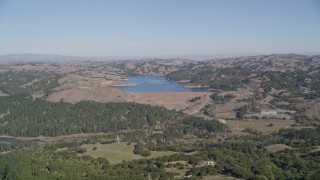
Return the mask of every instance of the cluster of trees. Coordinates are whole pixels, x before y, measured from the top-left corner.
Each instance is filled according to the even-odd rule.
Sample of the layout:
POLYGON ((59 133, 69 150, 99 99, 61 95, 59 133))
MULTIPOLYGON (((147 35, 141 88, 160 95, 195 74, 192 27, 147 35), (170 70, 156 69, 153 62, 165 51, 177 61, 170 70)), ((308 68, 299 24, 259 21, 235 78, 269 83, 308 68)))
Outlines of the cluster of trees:
MULTIPOLYGON (((147 128, 152 131, 158 125, 165 130, 171 128, 177 128, 182 121, 190 116, 175 111, 153 106, 133 103, 107 103, 107 104, 85 101, 80 102, 75 105, 63 102, 54 103, 38 99, 34 100, 30 97, 21 95, 2 97, 0 99, 0 112, 7 114, 0 120, 0 134, 16 136, 40 136, 38 135, 51 136, 84 133, 109 132, 114 132, 126 130, 134 130, 147 128)), ((209 132, 218 131, 223 127, 220 122, 215 122, 209 130, 209 132)), ((203 117, 197 119, 204 121, 203 117)), ((189 127, 192 128, 199 128, 197 127, 189 127)))
POLYGON ((312 99, 319 98, 320 96, 320 94, 316 92, 310 92, 305 94, 305 99, 312 99))
POLYGON ((183 120, 183 124, 188 125, 192 125, 190 126, 196 127, 200 130, 204 130, 210 132, 208 133, 218 132, 222 132, 229 131, 229 130, 227 126, 223 124, 218 121, 214 120, 206 120, 202 118, 198 117, 188 117, 183 120))
MULTIPOLYGON (((287 90, 292 93, 290 96, 282 95, 275 95, 279 98, 283 98, 283 100, 288 101, 297 96, 301 97, 305 97, 307 99, 313 99, 319 97, 320 91, 320 77, 318 73, 313 73, 311 74, 306 71, 299 70, 291 72, 291 71, 284 72, 276 71, 256 71, 256 67, 242 67, 241 65, 237 65, 233 68, 228 67, 226 68, 214 68, 206 65, 202 66, 194 67, 197 65, 193 65, 170 73, 165 76, 167 79, 175 81, 187 80, 191 81, 188 83, 194 84, 209 85, 213 89, 218 89, 228 91, 235 90, 243 85, 251 82, 251 78, 260 78, 263 80, 260 87, 264 90, 261 97, 266 97, 267 94, 271 92, 272 88, 277 89, 283 89, 287 90), (310 91, 307 93, 300 91, 305 88, 310 91), (256 76, 251 77, 252 74, 255 74, 256 76)), ((268 61, 263 65, 268 66, 272 65, 272 61, 268 61)))
POLYGON ((296 129, 280 129, 278 133, 280 136, 285 138, 291 141, 291 142, 296 141, 301 141, 304 143, 309 142, 307 143, 314 146, 319 145, 320 145, 320 127, 315 128, 317 129, 308 128, 296 129))
POLYGON ((287 90, 292 93, 291 94, 292 97, 299 96, 305 96, 306 99, 312 99, 318 97, 316 94, 319 94, 320 88, 319 84, 320 80, 319 75, 316 73, 312 74, 308 74, 308 72, 299 70, 298 71, 290 72, 279 72, 277 71, 261 72, 256 75, 264 80, 261 85, 261 88, 263 88, 265 92, 263 93, 265 94, 271 91, 271 88, 278 89, 283 89, 287 90), (310 92, 310 93, 305 94, 301 91, 301 87, 307 88, 310 92), (266 80, 267 77, 270 80, 266 80))
POLYGON ((192 69, 184 69, 176 71, 170 73, 165 76, 167 79, 175 81, 190 80, 190 83, 205 85, 209 85, 211 89, 219 89, 228 91, 233 90, 235 90, 240 87, 242 83, 240 79, 246 79, 246 78, 249 74, 250 70, 249 69, 239 68, 222 68, 214 69, 211 67, 200 67, 202 68, 192 69))
MULTIPOLYGON (((188 143, 195 153, 191 154, 177 153, 169 156, 165 156, 154 159, 144 159, 119 163, 121 164, 111 165, 106 158, 99 158, 95 159, 87 155, 78 156, 77 154, 84 152, 80 145, 86 143, 95 143, 114 138, 116 134, 98 135, 75 141, 63 141, 52 144, 42 145, 32 144, 26 145, 27 148, 12 149, 12 152, 0 156, 0 174, 3 179, 18 179, 23 178, 28 179, 100 179, 144 179, 147 177, 154 179, 172 179, 175 173, 166 172, 165 167, 172 168, 187 169, 186 175, 191 175, 196 179, 209 175, 223 174, 239 178, 248 179, 319 179, 320 169, 320 159, 319 152, 312 149, 289 149, 277 152, 270 152, 265 148, 269 145, 282 142, 299 140, 312 141, 312 146, 319 145, 319 128, 315 129, 282 129, 278 134, 264 136, 257 134, 254 136, 245 136, 214 144, 200 141, 193 144, 188 143), (208 160, 212 160, 217 164, 213 166, 205 166, 203 162, 208 160), (187 165, 178 164, 173 165, 168 162, 187 161, 187 165), (62 151, 57 151, 58 148, 68 148, 62 151)), ((138 138, 134 141, 138 142, 135 147, 134 152, 140 154, 146 153, 150 150, 160 150, 157 148, 173 146, 185 146, 185 145, 173 142, 156 142, 148 137, 142 138, 147 135, 141 131, 117 133, 121 139, 131 140, 136 134, 138 138), (145 144, 140 142, 144 139, 145 144)), ((205 128, 207 122, 215 122, 213 121, 206 121, 195 125, 205 128)), ((190 124, 196 123, 196 119, 189 119, 184 122, 190 124)))
POLYGON ((9 122, 4 126, 0 126, 0 133, 15 136, 39 136, 37 135, 53 136, 65 134, 85 133, 94 132, 111 132, 134 129, 140 129, 146 126, 154 127, 157 122, 174 121, 178 118, 178 113, 161 108, 152 106, 132 103, 111 103, 105 104, 85 101, 73 105, 65 102, 53 103, 37 99, 34 102, 31 98, 18 97, 12 100, 13 96, 1 98, 0 105, 0 111, 5 112, 10 111, 10 114, 5 115, 1 121, 2 123, 9 122))
POLYGON ((303 178, 315 179, 319 179, 319 155, 310 151, 306 151, 301 157, 301 152, 298 150, 289 150, 277 152, 270 152, 265 149, 266 145, 252 138, 251 141, 238 139, 239 140, 214 145, 211 147, 207 147, 205 151, 200 152, 197 156, 200 157, 206 157, 214 161, 218 164, 213 167, 204 166, 202 167, 192 168, 188 173, 194 176, 200 176, 219 174, 232 175, 230 176, 246 179, 305 179, 303 178))
POLYGON ((245 114, 246 114, 248 109, 247 108, 246 106, 243 106, 239 108, 236 110, 236 118, 239 119, 243 119, 245 114))
POLYGON ((201 99, 201 98, 202 97, 198 96, 193 98, 188 102, 194 102, 201 99))
MULTIPOLYGON (((135 160, 114 165, 110 165, 107 159, 103 158, 99 158, 95 159, 87 155, 77 156, 79 149, 71 145, 68 150, 62 151, 53 151, 47 144, 44 148, 40 146, 34 146, 29 150, 22 150, 16 151, 0 156, 0 174, 3 179, 19 179, 23 177, 25 179, 39 179, 43 178, 50 179, 131 179, 144 179, 147 177, 154 179, 172 179, 175 174, 165 171, 165 167, 184 169, 188 169, 187 174, 196 179, 209 175, 223 174, 239 178, 248 179, 319 179, 320 169, 318 168, 320 164, 319 152, 313 152, 309 150, 302 152, 296 149, 288 150, 277 152, 270 152, 265 149, 267 143, 258 139, 245 137, 235 140, 214 144, 206 144, 202 146, 195 146, 197 153, 187 155, 183 153, 179 153, 154 159, 145 159, 135 160), (212 160, 217 164, 213 166, 204 166, 203 161, 212 160), (188 165, 177 164, 173 165, 167 163, 175 161, 186 161, 188 165)), ((140 144, 135 149, 144 149, 145 147, 140 144)))
MULTIPOLYGON (((261 134, 263 133, 256 131, 258 130, 254 130, 251 128, 246 128, 241 132, 246 132, 250 134, 259 135, 257 134, 261 134)), ((274 125, 272 123, 268 125, 270 125, 272 124, 272 126, 274 125)), ((270 128, 271 126, 269 126, 270 128)))
POLYGON ((22 141, 18 143, 0 143, 0 152, 2 153, 9 152, 13 150, 21 149, 25 147, 36 145, 38 144, 38 142, 32 141, 22 141))
POLYGON ((210 87, 210 88, 215 89, 219 89, 227 91, 231 91, 235 90, 240 87, 241 83, 242 82, 238 79, 240 78, 232 78, 228 79, 221 79, 221 80, 219 79, 212 81, 209 83, 210 87))
POLYGON ((216 92, 211 95, 210 96, 211 99, 214 100, 215 103, 218 104, 223 104, 230 100, 231 99, 235 98, 236 97, 232 94, 227 94, 223 96, 222 96, 218 94, 220 93, 216 92))
POLYGON ((149 173, 151 177, 157 179, 161 178, 166 179, 172 179, 174 174, 165 172, 163 168, 159 169, 159 163, 155 162, 148 162, 145 160, 126 162, 115 165, 110 165, 108 161, 104 158, 93 159, 92 157, 85 155, 79 157, 73 152, 67 151, 59 152, 55 152, 53 156, 49 156, 44 154, 36 154, 29 151, 19 151, 7 154, 0 157, 0 174, 2 179, 145 179, 149 173))
POLYGON ((13 95, 11 94, 24 93, 37 92, 41 91, 45 94, 49 94, 53 88, 55 88, 58 84, 58 79, 62 77, 58 74, 53 72, 37 71, 30 71, 24 70, 26 71, 8 71, 0 74, 0 82, 2 82, 0 85, 0 91, 1 91, 6 94, 13 95))
POLYGON ((150 151, 148 149, 144 148, 144 145, 140 142, 138 142, 134 147, 134 151, 132 151, 136 154, 140 155, 144 157, 147 157, 151 155, 150 151))

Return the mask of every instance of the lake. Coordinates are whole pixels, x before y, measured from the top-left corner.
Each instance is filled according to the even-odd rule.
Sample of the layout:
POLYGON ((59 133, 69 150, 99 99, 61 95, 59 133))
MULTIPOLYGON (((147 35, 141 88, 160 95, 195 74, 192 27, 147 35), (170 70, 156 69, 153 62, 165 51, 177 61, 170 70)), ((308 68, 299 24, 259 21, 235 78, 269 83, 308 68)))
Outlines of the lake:
POLYGON ((167 80, 162 76, 135 76, 133 77, 129 77, 126 81, 126 82, 131 84, 135 84, 134 86, 116 87, 117 88, 123 91, 130 93, 136 93, 157 92, 208 92, 210 88, 184 88, 183 89, 184 83, 180 83, 167 80))
POLYGON ((37 140, 20 140, 13 137, 0 137, 0 144, 19 144, 23 142, 29 141, 32 142, 30 141, 34 142, 45 143, 46 141, 35 139, 37 140))
POLYGON ((22 142, 23 141, 14 138, 8 137, 0 137, 0 144, 13 144, 11 143, 18 144, 22 142))

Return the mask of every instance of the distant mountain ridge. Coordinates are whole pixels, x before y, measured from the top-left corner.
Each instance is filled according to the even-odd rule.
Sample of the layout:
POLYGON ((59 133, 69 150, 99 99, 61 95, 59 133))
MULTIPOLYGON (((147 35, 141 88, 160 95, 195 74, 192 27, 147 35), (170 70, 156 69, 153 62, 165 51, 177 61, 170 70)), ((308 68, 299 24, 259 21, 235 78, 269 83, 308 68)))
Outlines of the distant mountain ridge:
POLYGON ((27 53, 23 54, 14 54, 0 55, 0 60, 1 62, 18 61, 22 61, 26 62, 33 61, 61 61, 72 60, 70 61, 79 60, 97 60, 97 58, 84 57, 68 56, 59 55, 45 54, 34 54, 27 53))
POLYGON ((169 58, 143 57, 136 57, 116 56, 95 57, 71 56, 60 55, 50 54, 38 54, 26 53, 23 53, 19 54, 10 54, 0 55, 0 62, 31 62, 36 61, 47 62, 68 61, 112 61, 116 60, 127 61, 137 60, 141 61, 158 60, 169 59, 173 59, 177 60, 182 58, 169 58))
POLYGON ((104 57, 90 57, 74 56, 70 56, 50 54, 40 54, 24 53, 19 54, 10 54, 0 55, 0 62, 4 63, 5 62, 28 62, 37 61, 46 62, 69 61, 112 61, 116 60, 125 61, 139 61, 162 60, 182 60, 187 61, 185 60, 197 61, 201 60, 205 61, 226 60, 243 59, 264 57, 268 56, 273 57, 284 57, 288 58, 288 57, 292 58, 301 57, 311 57, 320 56, 315 54, 311 55, 305 54, 294 54, 290 53, 286 54, 280 54, 258 55, 245 55, 233 56, 233 55, 222 57, 224 56, 213 58, 204 57, 201 59, 197 58, 175 57, 133 57, 108 56, 104 57))

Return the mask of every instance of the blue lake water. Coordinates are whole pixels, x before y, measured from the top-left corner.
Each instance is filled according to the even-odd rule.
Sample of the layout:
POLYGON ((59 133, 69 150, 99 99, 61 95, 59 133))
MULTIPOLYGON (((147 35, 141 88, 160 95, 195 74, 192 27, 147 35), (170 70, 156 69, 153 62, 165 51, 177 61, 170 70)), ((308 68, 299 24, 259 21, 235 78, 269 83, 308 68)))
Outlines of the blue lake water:
POLYGON ((136 76, 132 77, 129 77, 127 81, 125 81, 131 84, 135 84, 135 86, 117 87, 119 89, 126 92, 131 93, 135 93, 156 92, 208 92, 210 88, 183 88, 184 84, 185 83, 179 83, 167 80, 162 76, 136 76))
POLYGON ((6 137, 0 137, 0 144, 8 144, 17 143, 17 144, 22 142, 23 141, 14 138, 6 137))
POLYGON ((25 141, 29 141, 43 143, 46 141, 40 140, 36 140, 38 139, 34 140, 20 140, 15 138, 9 137, 0 137, 0 144, 19 144, 25 141))

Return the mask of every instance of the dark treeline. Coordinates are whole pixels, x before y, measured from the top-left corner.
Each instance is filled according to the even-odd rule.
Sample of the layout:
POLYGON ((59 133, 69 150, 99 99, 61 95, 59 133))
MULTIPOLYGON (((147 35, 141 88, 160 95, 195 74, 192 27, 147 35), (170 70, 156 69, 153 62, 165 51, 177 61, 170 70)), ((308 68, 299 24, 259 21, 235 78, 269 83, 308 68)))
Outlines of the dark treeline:
POLYGON ((297 147, 304 147, 319 146, 320 144, 320 127, 315 128, 317 129, 308 128, 304 128, 299 130, 295 129, 280 129, 278 133, 282 138, 283 136, 284 143, 285 143, 290 146, 297 147))
POLYGON ((206 120, 202 118, 196 117, 188 117, 183 120, 183 124, 190 125, 194 127, 198 127, 199 130, 205 130, 209 132, 219 132, 228 130, 226 126, 218 121, 206 120))
MULTIPOLYGON (((107 103, 107 104, 85 101, 80 102, 75 105, 63 102, 54 103, 38 99, 34 100, 27 96, 20 94, 21 95, 9 96, 0 98, 0 113, 5 114, 0 121, 0 134, 16 136, 37 136, 41 135, 48 136, 52 136, 82 133, 109 132, 113 132, 125 130, 131 130, 147 128, 151 130, 157 127, 164 131, 172 127, 176 128, 188 115, 169 110, 159 107, 134 103, 107 103)), ((214 132, 218 132, 224 130, 225 126, 218 122, 214 122, 218 126, 207 129, 209 133, 214 132)), ((194 128, 199 128, 190 124, 194 128)))
POLYGON ((236 90, 241 85, 241 81, 239 77, 246 77, 248 76, 250 71, 248 69, 244 69, 240 67, 234 68, 229 68, 215 69, 211 67, 204 68, 204 70, 202 66, 202 68, 194 69, 185 69, 172 72, 166 75, 165 77, 170 80, 177 81, 186 80, 190 80, 190 83, 194 83, 204 85, 209 85, 211 89, 212 88, 214 89, 229 90, 236 90))
POLYGON ((300 140, 310 140, 310 141, 314 140, 318 140, 320 143, 320 127, 315 128, 317 129, 308 128, 304 128, 299 130, 295 129, 280 129, 279 131, 279 135, 280 135, 291 140, 297 139, 300 140))

